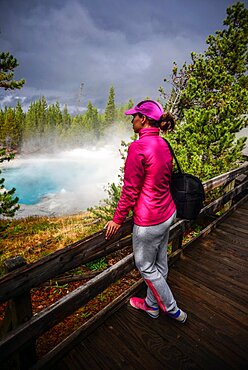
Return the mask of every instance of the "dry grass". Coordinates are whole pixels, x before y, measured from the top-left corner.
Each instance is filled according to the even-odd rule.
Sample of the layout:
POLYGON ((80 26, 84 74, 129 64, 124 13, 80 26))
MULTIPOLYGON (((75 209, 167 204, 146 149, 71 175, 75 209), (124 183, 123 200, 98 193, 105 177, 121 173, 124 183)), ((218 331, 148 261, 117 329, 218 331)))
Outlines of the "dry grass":
POLYGON ((84 212, 80 214, 54 218, 48 217, 30 217, 12 221, 0 220, 0 270, 1 276, 4 272, 3 261, 18 255, 22 256, 29 264, 55 251, 65 247, 70 244, 86 237, 103 228, 105 222, 96 221, 92 214, 89 212, 84 212))

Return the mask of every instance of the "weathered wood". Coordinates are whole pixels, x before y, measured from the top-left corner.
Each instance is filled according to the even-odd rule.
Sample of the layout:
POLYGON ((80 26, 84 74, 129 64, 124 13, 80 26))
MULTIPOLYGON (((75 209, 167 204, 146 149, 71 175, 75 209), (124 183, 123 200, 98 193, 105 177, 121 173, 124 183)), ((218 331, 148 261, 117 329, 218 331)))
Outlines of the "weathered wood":
MULTIPOLYGON (((230 229, 226 230, 222 230, 219 226, 218 229, 216 229, 214 233, 222 240, 222 245, 226 244, 227 243, 231 244, 235 250, 239 250, 242 249, 245 253, 247 256, 247 238, 243 239, 240 235, 238 236, 235 235, 230 232, 230 229), (244 250, 245 247, 245 252, 244 250)), ((209 238, 215 240, 215 234, 213 237, 210 233, 209 238)), ((217 243, 218 245, 218 240, 217 243)))
MULTIPOLYGON (((233 189, 234 189, 235 185, 235 183, 236 179, 233 179, 224 186, 223 193, 225 194, 229 192, 233 189)), ((232 204, 232 200, 228 202, 224 205, 223 210, 224 212, 228 210, 231 206, 232 204)))
MULTIPOLYGON (((204 237, 206 236, 214 229, 220 224, 242 204, 246 202, 248 198, 248 195, 242 199, 231 207, 226 213, 222 214, 219 218, 215 220, 200 232, 196 237, 192 238, 189 242, 184 244, 182 247, 182 249, 184 249, 188 247, 188 245, 190 245, 196 240, 202 237, 204 237)), ((214 203, 213 208, 217 205, 215 204, 214 203)), ((223 196, 226 197, 226 196, 227 195, 223 196)))
MULTIPOLYGON (((131 241, 130 237, 120 241, 119 239, 128 236, 132 230, 133 220, 128 219, 118 233, 110 240, 105 240, 105 231, 103 230, 91 236, 72 244, 65 248, 49 255, 26 267, 24 267, 17 273, 13 272, 0 279, 0 303, 4 302, 12 297, 16 296, 33 287, 38 286, 46 281, 74 268, 95 258, 98 258, 129 245, 131 241)), ((200 217, 214 212, 227 202, 247 188, 248 180, 225 195, 201 210, 200 217)), ((184 220, 181 220, 171 227, 169 239, 170 241, 176 238, 180 238, 183 233, 191 226, 192 222, 184 220)), ((226 181, 236 173, 240 173, 240 169, 236 169, 230 174, 223 177, 226 181)), ((248 167, 248 163, 243 169, 248 167)))
MULTIPOLYGON (((225 307, 220 308, 222 302, 215 299, 215 296, 211 294, 209 288, 205 289, 204 284, 200 288, 194 283, 187 283, 190 281, 186 278, 184 286, 182 286, 182 279, 179 285, 173 277, 173 286, 175 294, 180 294, 182 307, 187 307, 192 322, 194 320, 193 315, 194 315, 200 333, 202 330, 201 342, 206 341, 205 342, 218 357, 224 362, 231 365, 239 359, 244 363, 244 358, 247 357, 247 349, 244 344, 247 339, 247 329, 242 326, 234 319, 227 316, 227 308, 225 307), (196 309, 196 303, 198 304, 196 309)), ((172 276, 175 277, 179 274, 174 275, 174 270, 172 276)))
MULTIPOLYGON (((81 340, 91 333, 95 327, 101 325, 101 318, 104 317, 104 312, 100 312, 99 315, 100 319, 97 317, 93 318, 91 323, 90 320, 87 324, 88 331, 83 329, 83 327, 66 339, 65 342, 59 345, 46 356, 36 364, 38 366, 33 368, 35 369, 47 368, 48 364, 51 369, 57 360, 62 356, 64 351, 71 350, 73 346, 77 344, 79 339, 81 338, 81 340)), ((169 256, 169 263, 170 265, 175 262, 175 253, 169 256)), ((236 208, 242 204, 242 200, 238 204, 234 205, 232 209, 228 211, 229 216, 236 208)), ((189 246, 194 242, 192 241, 187 244, 189 246)), ((176 252, 180 255, 180 251, 176 252)), ((227 212, 224 216, 227 217, 227 212)), ((106 319, 109 317, 107 315, 105 318, 106 319)), ((139 285, 140 287, 141 282, 140 280, 139 285)), ((204 233, 200 236, 204 236, 204 233)), ((227 300, 228 302, 228 298, 224 298, 227 300)), ((239 306, 235 306, 236 308, 239 306)), ((216 222, 215 225, 216 228, 216 222)))
POLYGON ((79 281, 86 280, 90 279, 100 274, 102 272, 100 271, 93 271, 88 273, 82 274, 78 274, 61 276, 55 279, 51 280, 48 280, 50 281, 41 285, 43 286, 52 286, 58 284, 66 284, 71 282, 75 282, 79 281))
POLYGON ((4 276, 0 280, 0 303, 1 303, 26 291, 33 287, 36 287, 46 281, 73 269, 96 258, 99 258, 107 254, 118 250, 130 244, 131 239, 127 238, 122 241, 119 240, 131 234, 133 221, 129 218, 124 224, 120 231, 110 240, 105 240, 105 231, 103 230, 91 236, 72 244, 61 250, 55 252, 25 267, 20 268, 18 272, 14 271, 4 276))
MULTIPOLYGON (((3 319, 10 325, 6 326, 3 324, 1 328, 1 339, 5 335, 10 331, 16 329, 20 325, 26 322, 33 316, 31 298, 30 291, 26 291, 26 292, 16 297, 8 302, 8 306, 6 312, 6 316, 8 316, 3 319)), ((10 362, 14 362, 16 367, 21 370, 25 370, 35 363, 37 358, 36 353, 35 342, 31 340, 22 350, 14 354, 10 362)), ((15 271, 27 264, 23 257, 17 255, 16 257, 9 259, 4 262, 5 268, 7 272, 15 271)), ((7 369, 12 364, 6 363, 7 369)), ((5 366, 4 365, 3 370, 4 370, 5 366)))
POLYGON ((235 169, 223 174, 217 176, 203 183, 204 188, 205 192, 208 192, 220 186, 225 185, 236 177, 241 174, 245 174, 248 170, 248 164, 246 161, 246 163, 239 167, 240 168, 235 169))
POLYGON ((93 317, 75 331, 59 344, 49 352, 29 370, 47 369, 54 369, 55 363, 67 353, 71 350, 81 341, 88 336, 98 327, 112 315, 126 302, 129 297, 133 295, 136 290, 143 284, 143 279, 140 279, 128 289, 106 306, 93 317))
POLYGON ((126 257, 100 274, 55 303, 34 316, 27 322, 6 336, 6 338, 0 341, 0 360, 6 358, 20 349, 32 339, 36 338, 61 321, 67 316, 75 311, 106 288, 112 283, 128 272, 134 267, 133 254, 131 254, 126 257))
MULTIPOLYGON (((13 272, 2 278, 0 282, 1 302, 13 296, 16 300, 32 287, 39 285, 52 277, 59 275, 93 259, 98 258, 127 246, 131 245, 131 237, 129 236, 132 230, 132 219, 129 219, 114 238, 108 241, 105 240, 105 231, 103 230, 93 235, 75 243, 40 260, 35 263, 20 269, 20 273, 13 272)), ((124 260, 119 262, 123 270, 111 270, 113 266, 102 273, 92 280, 60 300, 31 319, 26 325, 24 324, 8 335, 1 343, 5 357, 19 349, 24 348, 26 344, 60 321, 75 310, 108 286, 111 282, 124 274, 133 267, 132 255, 130 255, 129 266, 124 260)), ((173 251, 176 245, 177 250, 170 256, 169 261, 170 264, 181 255, 186 246, 180 247, 183 233, 191 226, 192 222, 184 220, 180 220, 171 227, 169 240, 173 242, 173 251)), ((243 192, 247 189, 248 181, 245 181, 231 191, 221 197, 204 208, 200 213, 200 217, 213 213, 220 209, 224 204, 243 192)), ((209 191, 220 185, 226 184, 238 174, 247 172, 248 168, 248 163, 241 169, 234 170, 226 174, 217 177, 204 184, 205 190, 209 191)), ((200 233, 199 237, 206 236, 220 222, 227 216, 228 212, 215 221, 200 233)), ((235 286, 241 296, 241 300, 244 299, 239 289, 243 289, 246 287, 237 281, 234 282, 233 276, 226 270, 226 280, 235 286)), ((230 208, 232 213, 247 197, 230 208)), ((246 233, 244 222, 241 222, 240 228, 240 232, 246 233)), ((192 258, 192 265, 198 262, 199 253, 196 253, 195 260, 192 258)), ((215 257, 211 256, 212 266, 214 266, 215 257)), ((201 275, 195 266, 196 272, 201 280, 201 275)), ((235 268, 235 261, 233 261, 233 267, 238 270, 237 266, 235 268)), ((220 279, 223 278, 217 273, 220 279)), ((229 223, 230 228, 233 225, 229 223)), ((231 293, 234 293, 231 287, 231 293)))
POLYGON ((181 248, 182 246, 183 236, 182 232, 180 235, 172 240, 172 244, 171 253, 172 253, 181 248))
POLYGON ((4 261, 4 266, 7 273, 14 271, 22 267, 27 265, 27 263, 22 256, 17 256, 13 257, 4 261))
MULTIPOLYGON (((159 320, 150 320, 146 317, 147 315, 128 307, 125 309, 123 308, 119 319, 118 317, 114 316, 109 324, 116 328, 122 328, 121 317, 124 324, 123 336, 127 342, 130 337, 132 338, 138 347, 142 349, 142 355, 145 352, 155 357, 155 360, 160 360, 162 363, 162 369, 208 369, 220 369, 220 363, 218 357, 211 353, 202 346, 199 352, 199 346, 196 346, 195 341, 186 334, 182 335, 180 332, 180 327, 173 322, 164 315, 160 315, 159 320)), ((150 356, 148 369, 153 369, 152 364, 152 358, 150 356)), ((145 292, 144 291, 142 295, 143 297, 145 292)))

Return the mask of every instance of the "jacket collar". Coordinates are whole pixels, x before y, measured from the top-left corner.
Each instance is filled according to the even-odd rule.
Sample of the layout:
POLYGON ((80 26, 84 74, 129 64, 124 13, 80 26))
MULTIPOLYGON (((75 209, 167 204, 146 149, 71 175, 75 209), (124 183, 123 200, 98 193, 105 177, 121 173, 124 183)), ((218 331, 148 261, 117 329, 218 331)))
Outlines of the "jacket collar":
POLYGON ((146 136, 159 136, 159 133, 160 129, 155 127, 150 127, 146 128, 142 128, 139 133, 139 137, 140 139, 146 136))

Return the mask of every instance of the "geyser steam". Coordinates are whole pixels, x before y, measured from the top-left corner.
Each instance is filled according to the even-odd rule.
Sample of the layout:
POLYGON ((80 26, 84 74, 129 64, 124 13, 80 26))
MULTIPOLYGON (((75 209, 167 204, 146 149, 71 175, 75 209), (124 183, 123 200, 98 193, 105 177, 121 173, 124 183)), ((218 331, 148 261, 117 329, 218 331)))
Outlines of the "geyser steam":
POLYGON ((109 183, 118 181, 118 174, 122 161, 118 149, 120 141, 117 145, 106 145, 99 148, 78 148, 66 151, 38 156, 18 157, 4 166, 3 173, 6 188, 16 187, 16 194, 20 199, 21 208, 16 217, 25 217, 31 215, 55 215, 70 214, 85 210, 89 207, 97 204, 101 199, 106 198, 104 187, 109 183))

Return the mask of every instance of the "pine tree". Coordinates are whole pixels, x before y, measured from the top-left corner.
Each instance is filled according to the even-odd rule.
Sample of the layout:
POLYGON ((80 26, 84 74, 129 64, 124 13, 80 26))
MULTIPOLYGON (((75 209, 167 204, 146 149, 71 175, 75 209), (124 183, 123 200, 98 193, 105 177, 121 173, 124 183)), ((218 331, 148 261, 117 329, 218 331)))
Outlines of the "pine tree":
POLYGON ((110 88, 107 105, 105 111, 105 121, 107 125, 111 125, 114 121, 116 116, 115 97, 115 93, 114 88, 112 85, 110 88))
POLYGON ((67 105, 65 105, 62 111, 62 120, 60 130, 60 137, 62 146, 63 146, 69 143, 69 135, 71 127, 71 122, 72 120, 70 115, 68 111, 67 105))
POLYGON ((14 69, 19 65, 16 59, 8 52, 0 52, 0 87, 4 88, 6 90, 11 89, 11 90, 15 89, 19 89, 24 85, 25 81, 24 79, 19 80, 17 81, 13 80, 14 76, 14 69))
POLYGON ((5 147, 10 151, 11 149, 15 149, 17 143, 16 142, 16 131, 15 118, 15 114, 14 109, 13 109, 9 107, 6 112, 5 117, 4 127, 3 127, 5 134, 6 132, 5 139, 5 147))
POLYGON ((36 120, 35 103, 31 103, 25 116, 25 118, 23 126, 22 137, 23 147, 24 151, 32 151, 36 146, 34 135, 36 134, 36 120))
POLYGON ((5 136, 6 136, 4 131, 5 115, 3 111, 1 109, 0 112, 0 148, 3 148, 4 146, 5 140, 5 136))
POLYGON ((17 105, 15 109, 15 123, 16 129, 15 138, 17 145, 17 150, 20 150, 22 141, 22 134, 25 117, 25 115, 22 109, 20 102, 18 101, 17 105))
POLYGON ((91 101, 89 101, 85 115, 86 124, 88 128, 88 130, 92 132, 93 136, 93 138, 98 140, 100 136, 101 131, 97 108, 94 107, 91 101))
MULTIPOLYGON (((24 79, 18 80, 19 81, 14 80, 14 72, 15 68, 19 65, 16 59, 8 52, 0 52, 0 88, 4 88, 6 90, 20 89, 24 85, 25 81, 24 79)), ((4 177, 0 181, 0 215, 9 217, 13 217, 16 211, 19 207, 18 202, 19 198, 15 197, 14 198, 15 188, 8 190, 4 190, 4 177)), ((0 126, 1 130, 1 142, 8 141, 8 135, 4 128, 6 129, 6 125, 8 126, 10 122, 7 120, 12 120, 14 114, 10 111, 7 113, 5 109, 4 120, 3 122, 3 115, 1 112, 1 120, 4 126, 0 126), (8 114, 8 119, 5 118, 8 114)), ((0 151, 0 163, 1 163, 7 160, 8 161, 14 157, 14 154, 6 154, 6 149, 2 148, 0 151)), ((12 134, 12 139, 10 135, 11 143, 19 144, 20 132, 14 132, 14 127, 11 128, 12 134)), ((12 123, 16 124, 15 119, 12 123)), ((0 174, 1 176, 1 169, 0 174)))
MULTIPOLYGON (((222 31, 217 31, 215 36, 211 35, 207 38, 208 50, 203 54, 192 53, 192 64, 185 66, 178 72, 174 66, 174 81, 182 80, 181 91, 178 87, 178 99, 176 103, 178 116, 181 120, 181 124, 177 126, 177 130, 172 141, 184 169, 199 176, 205 180, 236 167, 242 160, 242 150, 245 144, 246 138, 235 139, 235 134, 245 126, 248 107, 247 77, 248 11, 240 2, 227 9, 228 16, 224 22, 227 28, 222 31)), ((171 94, 176 92, 175 87, 171 94)))

